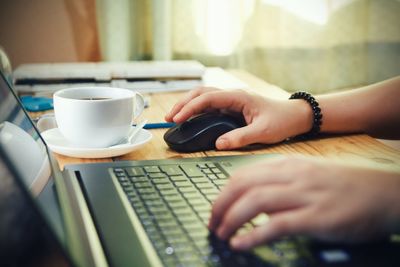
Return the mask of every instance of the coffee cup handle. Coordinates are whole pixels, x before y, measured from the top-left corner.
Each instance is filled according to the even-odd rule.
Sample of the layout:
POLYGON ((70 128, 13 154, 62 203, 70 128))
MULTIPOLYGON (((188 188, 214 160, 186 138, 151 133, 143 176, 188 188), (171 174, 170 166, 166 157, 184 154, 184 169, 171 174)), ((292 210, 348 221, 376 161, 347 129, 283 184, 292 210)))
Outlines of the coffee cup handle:
POLYGON ((139 93, 135 93, 135 95, 134 99, 135 103, 133 113, 133 120, 134 120, 139 116, 141 115, 145 107, 145 101, 143 96, 139 93))

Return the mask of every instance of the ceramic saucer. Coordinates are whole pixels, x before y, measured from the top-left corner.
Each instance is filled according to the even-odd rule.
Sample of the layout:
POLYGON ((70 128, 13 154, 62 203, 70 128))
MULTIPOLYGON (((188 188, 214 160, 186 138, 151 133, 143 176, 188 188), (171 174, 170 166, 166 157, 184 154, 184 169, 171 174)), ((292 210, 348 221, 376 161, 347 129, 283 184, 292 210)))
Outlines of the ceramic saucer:
POLYGON ((140 148, 152 138, 152 133, 144 129, 140 130, 135 139, 134 143, 128 144, 124 144, 112 147, 100 148, 88 148, 78 147, 68 142, 60 132, 58 128, 54 128, 45 131, 41 133, 43 138, 46 142, 48 146, 53 152, 67 156, 81 158, 104 158, 113 157, 125 154, 131 152, 140 148))

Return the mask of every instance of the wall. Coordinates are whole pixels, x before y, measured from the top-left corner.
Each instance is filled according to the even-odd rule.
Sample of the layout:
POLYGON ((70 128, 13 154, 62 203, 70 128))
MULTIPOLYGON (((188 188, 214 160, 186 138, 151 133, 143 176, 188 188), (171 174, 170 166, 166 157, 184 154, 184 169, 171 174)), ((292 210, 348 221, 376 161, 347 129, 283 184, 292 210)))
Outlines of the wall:
POLYGON ((95 61, 99 59, 94 0, 2 0, 0 4, 0 46, 2 46, 8 55, 14 68, 23 63, 54 62, 95 61))

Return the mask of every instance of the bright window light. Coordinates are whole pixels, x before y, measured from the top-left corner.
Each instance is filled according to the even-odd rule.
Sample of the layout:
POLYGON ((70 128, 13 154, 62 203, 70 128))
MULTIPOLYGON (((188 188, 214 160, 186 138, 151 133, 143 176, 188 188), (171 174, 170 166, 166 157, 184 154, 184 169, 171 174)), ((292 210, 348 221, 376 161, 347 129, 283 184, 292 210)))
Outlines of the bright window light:
POLYGON ((324 25, 327 22, 329 13, 329 7, 326 1, 316 0, 300 0, 302 1, 296 0, 263 0, 263 4, 278 6, 299 17, 310 22, 320 25, 324 25))

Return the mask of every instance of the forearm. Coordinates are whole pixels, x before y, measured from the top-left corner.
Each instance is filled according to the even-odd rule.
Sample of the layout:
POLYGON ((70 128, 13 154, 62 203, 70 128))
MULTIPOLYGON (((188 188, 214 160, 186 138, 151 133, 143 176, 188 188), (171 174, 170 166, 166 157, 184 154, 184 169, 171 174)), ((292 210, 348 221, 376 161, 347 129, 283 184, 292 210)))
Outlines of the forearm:
POLYGON ((342 133, 363 132, 377 137, 386 138, 400 138, 400 76, 392 79, 375 84, 345 92, 327 95, 322 95, 317 97, 323 114, 323 123, 321 128, 321 132, 332 133, 342 133))

